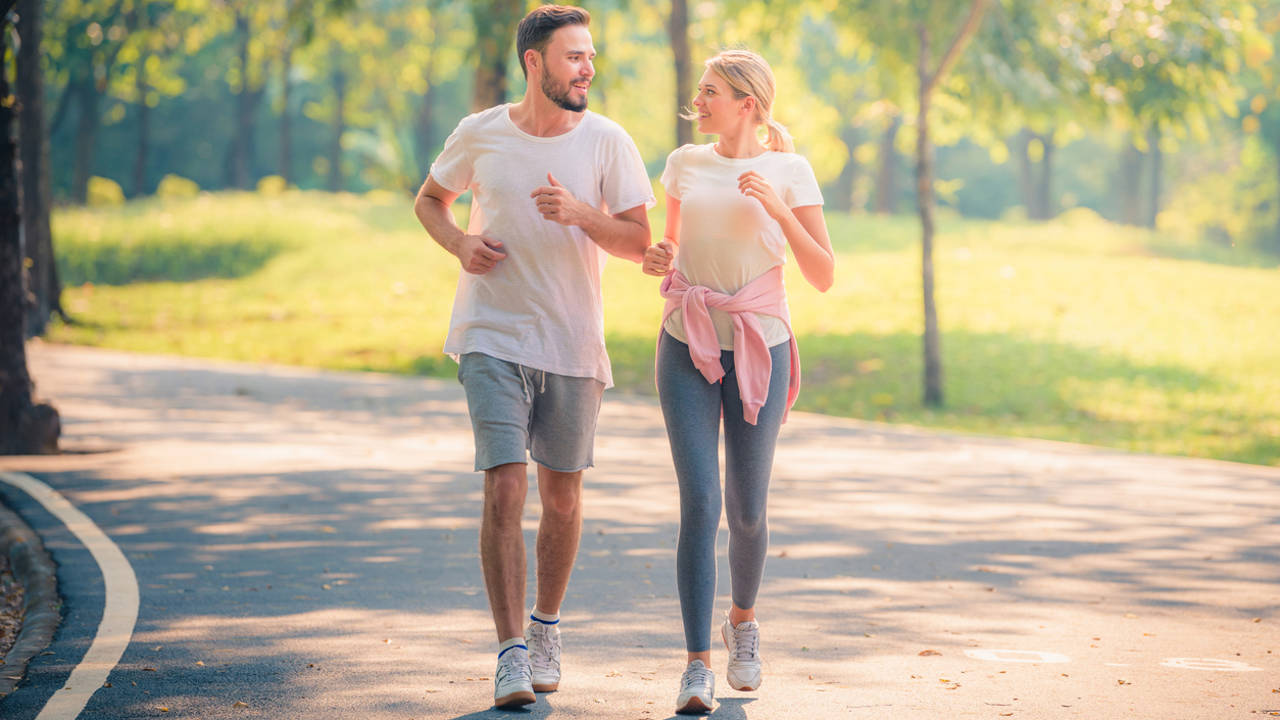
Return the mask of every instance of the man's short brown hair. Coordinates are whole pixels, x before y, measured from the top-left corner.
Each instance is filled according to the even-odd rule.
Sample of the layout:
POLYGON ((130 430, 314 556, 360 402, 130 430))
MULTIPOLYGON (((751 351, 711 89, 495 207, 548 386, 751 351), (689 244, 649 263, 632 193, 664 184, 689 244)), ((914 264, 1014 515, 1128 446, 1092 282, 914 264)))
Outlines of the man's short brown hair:
POLYGON ((543 5, 529 12, 520 22, 517 29, 517 52, 522 71, 527 79, 527 68, 524 61, 526 50, 533 49, 543 54, 553 32, 558 28, 569 25, 579 25, 588 26, 590 21, 590 13, 581 7, 558 5, 543 5))

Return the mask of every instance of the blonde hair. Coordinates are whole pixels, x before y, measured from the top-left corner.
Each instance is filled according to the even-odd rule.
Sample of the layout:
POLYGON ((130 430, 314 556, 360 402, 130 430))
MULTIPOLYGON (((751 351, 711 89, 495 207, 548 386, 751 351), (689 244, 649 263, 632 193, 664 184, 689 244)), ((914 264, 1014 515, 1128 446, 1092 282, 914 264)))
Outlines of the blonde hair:
POLYGON ((768 135, 766 145, 771 151, 794 152, 794 144, 791 136, 783 125, 773 119, 771 111, 775 93, 775 80, 771 68, 765 59, 757 53, 741 49, 723 51, 707 60, 705 65, 722 77, 733 91, 736 98, 740 100, 750 96, 756 99, 756 121, 766 126, 768 135))

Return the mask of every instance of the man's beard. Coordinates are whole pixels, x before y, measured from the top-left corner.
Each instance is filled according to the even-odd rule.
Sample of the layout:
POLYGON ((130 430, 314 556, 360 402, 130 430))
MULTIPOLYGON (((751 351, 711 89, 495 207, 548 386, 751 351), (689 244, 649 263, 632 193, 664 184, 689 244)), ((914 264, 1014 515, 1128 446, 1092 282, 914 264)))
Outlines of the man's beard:
POLYGON ((576 102, 571 99, 570 94, 573 88, 571 83, 563 90, 556 88, 549 76, 544 75, 542 79, 541 88, 546 97, 562 109, 574 112, 583 112, 587 107, 587 100, 584 96, 581 102, 576 102))

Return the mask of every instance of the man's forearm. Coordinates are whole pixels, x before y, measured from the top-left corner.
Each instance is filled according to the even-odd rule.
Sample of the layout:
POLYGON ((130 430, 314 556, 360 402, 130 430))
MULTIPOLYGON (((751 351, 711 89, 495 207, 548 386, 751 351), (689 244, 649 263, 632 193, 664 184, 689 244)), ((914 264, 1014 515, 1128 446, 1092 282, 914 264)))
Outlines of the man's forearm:
POLYGON ((459 244, 464 233, 457 225, 451 210, 443 201, 429 195, 420 195, 415 202, 415 214, 432 239, 447 251, 456 256, 459 244))
POLYGON ((588 236, 609 254, 635 262, 641 262, 650 243, 648 228, 640 222, 608 215, 598 209, 590 208, 585 214, 579 225, 588 236))

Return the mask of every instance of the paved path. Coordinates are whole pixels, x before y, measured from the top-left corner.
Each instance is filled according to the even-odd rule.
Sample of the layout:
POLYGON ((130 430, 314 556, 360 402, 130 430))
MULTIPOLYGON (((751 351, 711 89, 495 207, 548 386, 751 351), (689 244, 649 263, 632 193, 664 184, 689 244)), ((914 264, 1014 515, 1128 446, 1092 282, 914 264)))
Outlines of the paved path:
MULTIPOLYGON (((373 375, 335 374, 36 345, 30 359, 40 392, 63 412, 68 456, 0 459, 0 470, 25 472, 49 484, 90 517, 126 553, 141 592, 136 629, 120 663, 83 711, 82 718, 626 718, 669 718, 683 655, 674 584, 675 495, 665 438, 654 402, 610 395, 602 414, 596 469, 588 475, 584 540, 565 609, 564 688, 518 714, 490 710, 493 638, 476 557, 479 477, 470 471, 470 429, 457 383, 373 375)), ((760 607, 767 681, 757 694, 722 689, 717 719, 836 718, 1251 718, 1280 712, 1280 469, 1124 454, 1071 445, 957 436, 798 414, 783 430, 771 500, 772 545, 760 607)), ((102 616, 104 579, 86 549, 30 496, 0 482, 0 498, 40 531, 59 566, 65 619, 49 652, 33 660, 28 681, 0 705, 4 720, 30 720, 82 658, 102 616)), ((538 497, 531 492, 526 535, 532 537, 538 497)), ((715 670, 723 677, 724 650, 715 648, 715 670)))

